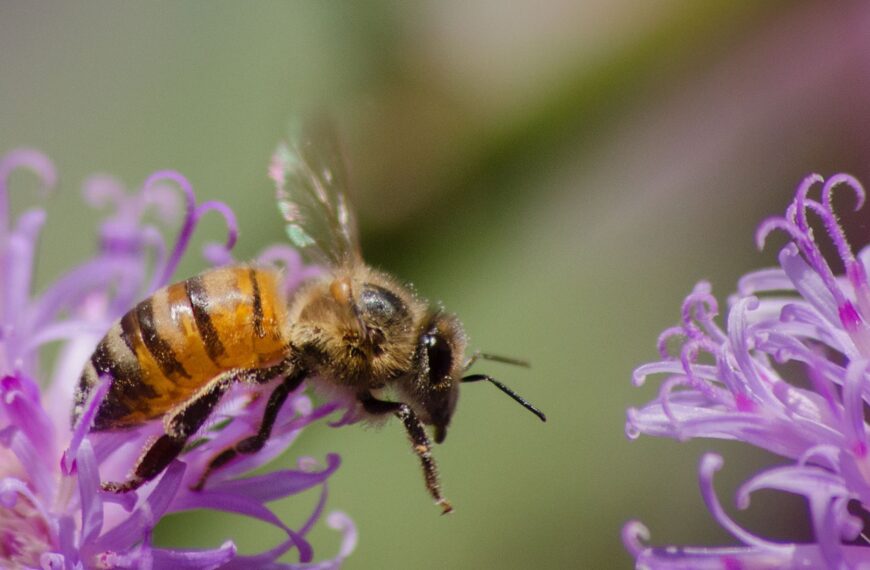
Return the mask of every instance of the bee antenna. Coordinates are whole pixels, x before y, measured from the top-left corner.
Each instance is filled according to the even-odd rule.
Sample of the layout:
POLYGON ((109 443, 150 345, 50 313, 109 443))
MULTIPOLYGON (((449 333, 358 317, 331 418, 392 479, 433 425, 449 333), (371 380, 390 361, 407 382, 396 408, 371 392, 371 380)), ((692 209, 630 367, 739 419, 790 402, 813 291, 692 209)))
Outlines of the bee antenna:
POLYGON ((525 360, 485 353, 480 351, 475 351, 466 362, 464 369, 468 370, 476 361, 480 359, 512 365, 527 368, 531 366, 529 362, 525 360))
POLYGON ((534 414, 543 421, 546 422, 546 415, 515 392, 502 383, 488 375, 482 374, 474 374, 466 376, 461 379, 462 383, 479 381, 484 380, 490 382, 521 405, 526 409, 534 414))

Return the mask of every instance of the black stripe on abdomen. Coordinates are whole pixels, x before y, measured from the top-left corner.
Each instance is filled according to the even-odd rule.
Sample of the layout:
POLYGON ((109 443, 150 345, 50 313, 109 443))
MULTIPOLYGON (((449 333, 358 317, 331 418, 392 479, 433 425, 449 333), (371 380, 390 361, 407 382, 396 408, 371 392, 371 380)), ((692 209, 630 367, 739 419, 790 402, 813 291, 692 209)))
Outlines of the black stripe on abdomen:
POLYGON ((134 310, 140 333, 144 344, 151 354, 165 376, 169 378, 180 376, 187 378, 191 377, 177 358, 170 344, 160 334, 154 318, 153 297, 139 303, 134 310))
POLYGON ((115 421, 128 415, 136 409, 138 403, 157 397, 157 394, 151 386, 143 382, 141 369, 133 352, 129 350, 129 341, 123 326, 125 320, 129 321, 129 313, 122 320, 122 326, 115 325, 98 345, 90 360, 97 377, 104 375, 111 377, 110 389, 102 402, 94 419, 93 429, 97 431, 113 427, 115 421))
MULTIPOLYGON (((113 385, 121 383, 126 386, 135 386, 142 385, 141 371, 138 363, 133 355, 123 355, 113 354, 109 347, 109 336, 116 334, 113 329, 98 345, 91 358, 92 363, 98 375, 110 375, 113 385)), ((120 336, 124 335, 123 331, 120 336)))
POLYGON ((249 270, 249 277, 252 283, 253 309, 253 328, 256 335, 261 338, 264 338, 266 334, 263 324, 263 310, 261 296, 257 276, 257 271, 253 268, 249 270))
POLYGON ((225 354, 225 349, 217 331, 210 317, 208 295, 202 275, 184 281, 185 288, 198 330, 204 343, 205 349, 209 357, 214 363, 219 365, 218 359, 225 354))

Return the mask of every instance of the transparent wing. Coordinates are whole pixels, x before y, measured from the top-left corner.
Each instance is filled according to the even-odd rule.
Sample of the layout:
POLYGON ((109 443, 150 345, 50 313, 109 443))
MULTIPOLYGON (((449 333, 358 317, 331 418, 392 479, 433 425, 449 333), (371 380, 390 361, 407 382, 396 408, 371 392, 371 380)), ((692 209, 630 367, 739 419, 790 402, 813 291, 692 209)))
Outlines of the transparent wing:
POLYGON ((360 262, 361 256, 355 220, 345 194, 346 174, 334 130, 327 122, 293 123, 288 141, 279 145, 274 154, 270 168, 270 176, 275 183, 277 205, 286 224, 286 233, 293 244, 314 261, 336 265, 360 262))

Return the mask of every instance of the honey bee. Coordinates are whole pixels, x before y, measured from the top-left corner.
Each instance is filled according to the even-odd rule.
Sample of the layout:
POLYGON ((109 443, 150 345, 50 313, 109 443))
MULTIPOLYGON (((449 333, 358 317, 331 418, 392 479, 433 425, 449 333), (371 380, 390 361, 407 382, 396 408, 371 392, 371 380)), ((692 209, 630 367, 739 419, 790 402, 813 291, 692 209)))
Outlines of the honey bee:
POLYGON ((220 267, 156 291, 113 324, 84 367, 74 399, 73 424, 77 421, 101 377, 110 377, 110 385, 93 418, 92 432, 130 428, 162 418, 164 433, 148 444, 125 481, 101 483, 104 490, 120 493, 132 491, 158 476, 185 448, 233 384, 241 381, 263 392, 271 389, 258 431, 215 454, 193 488, 202 489, 211 473, 244 454, 257 453, 266 443, 282 404, 306 379, 352 403, 360 417, 372 420, 390 415, 400 418, 422 467, 428 492, 446 514, 453 508, 442 492, 425 425, 434 427, 434 442, 443 442, 457 403, 460 382, 488 381, 545 421, 545 415, 497 380, 485 374, 465 375, 472 364, 481 358, 524 366, 523 362, 477 352, 465 359, 467 337, 457 317, 429 304, 393 277, 366 265, 361 256, 355 221, 344 193, 344 175, 336 141, 322 128, 306 125, 277 149, 269 172, 277 187, 277 202, 293 244, 329 270, 326 276, 310 281, 288 300, 281 294, 279 270, 254 264, 220 267), (396 401, 375 397, 383 390, 392 390, 396 401))

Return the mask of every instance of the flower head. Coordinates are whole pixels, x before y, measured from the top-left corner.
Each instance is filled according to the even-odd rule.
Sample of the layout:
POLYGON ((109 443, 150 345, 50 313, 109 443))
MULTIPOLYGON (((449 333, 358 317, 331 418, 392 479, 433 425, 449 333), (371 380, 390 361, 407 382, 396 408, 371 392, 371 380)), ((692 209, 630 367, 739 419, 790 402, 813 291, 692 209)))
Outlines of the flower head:
POLYGON ((855 255, 833 210, 832 197, 836 188, 851 189, 857 210, 864 205, 865 191, 853 177, 841 174, 826 180, 816 174, 805 178, 783 217, 769 218, 760 225, 756 238, 759 248, 774 229, 784 231, 791 240, 779 253, 780 267, 753 272, 743 277, 730 301, 724 328, 717 323, 718 305, 708 283, 699 283, 683 303, 681 325, 665 330, 659 338, 661 360, 640 366, 633 375, 638 386, 653 374, 664 378, 656 398, 641 408, 628 410, 627 432, 630 438, 645 434, 685 439, 702 437, 743 441, 787 459, 782 466, 760 472, 742 485, 737 494, 737 507, 746 508, 754 490, 771 489, 805 496, 815 534, 815 543, 777 543, 752 534, 739 526, 724 512, 713 490, 712 477, 724 461, 716 454, 705 454, 700 463, 700 483, 705 502, 717 521, 745 546, 728 548, 654 549, 640 543, 649 534, 639 522, 629 523, 624 530, 624 543, 642 568, 843 568, 870 563, 870 548, 866 548, 861 519, 850 513, 857 507, 870 513, 870 452, 866 412, 870 397, 870 287, 867 276, 870 247, 855 255), (832 243, 846 272, 838 276, 823 256, 809 221, 813 216, 832 243), (679 350, 672 355, 668 348, 679 337, 679 350), (815 187, 820 187, 819 197, 810 197, 815 187))
MULTIPOLYGON (((326 499, 326 481, 340 464, 337 455, 328 455, 324 466, 302 457, 296 469, 275 471, 252 477, 240 477, 285 451, 306 425, 333 412, 339 404, 327 403, 317 407, 300 391, 292 395, 279 413, 270 441, 260 452, 249 455, 216 472, 205 490, 197 492, 190 489, 214 454, 256 430, 265 402, 244 385, 234 388, 188 450, 153 481, 134 492, 118 495, 101 491, 100 482, 128 472, 146 440, 163 427, 157 422, 139 429, 90 434, 90 423, 112 379, 104 378, 83 409, 78 424, 70 426, 73 393, 84 364, 112 322, 171 278, 201 217, 212 210, 225 218, 229 232, 225 243, 205 245, 204 253, 210 264, 229 264, 237 233, 233 212, 219 201, 197 204, 189 181, 174 171, 157 172, 148 178, 138 192, 128 193, 120 183, 107 176, 94 177, 85 182, 85 197, 92 205, 113 209, 98 230, 98 252, 35 295, 31 290, 37 243, 46 213, 32 208, 11 221, 8 204, 8 182, 12 171, 22 169, 34 172, 47 192, 54 188, 56 177, 51 161, 35 150, 18 150, 0 160, 0 567, 68 569, 106 568, 336 568, 351 551, 357 538, 351 519, 338 512, 327 517, 327 523, 345 533, 341 552, 334 558, 317 564, 305 536, 322 515, 326 499), (152 531, 163 515, 192 509, 213 509, 245 515, 271 524, 285 532, 287 539, 264 553, 240 556, 231 540, 210 551, 180 551, 157 548, 152 542, 152 531), (267 508, 266 502, 320 487, 321 499, 303 527, 292 530, 267 508), (177 189, 181 188, 185 209, 178 238, 169 245, 149 218, 170 222, 178 210, 177 189), (52 366, 40 351, 48 342, 59 346, 52 366), (291 549, 297 550, 299 564, 280 564, 276 560, 291 549)), ((303 265, 298 254, 288 247, 275 246, 262 253, 261 261, 284 265, 286 294, 318 270, 303 265)))

